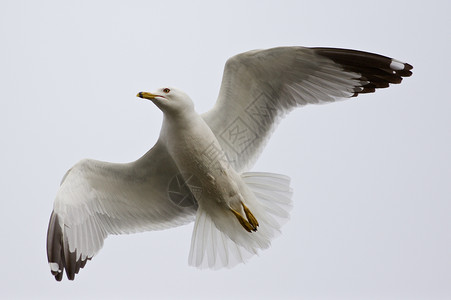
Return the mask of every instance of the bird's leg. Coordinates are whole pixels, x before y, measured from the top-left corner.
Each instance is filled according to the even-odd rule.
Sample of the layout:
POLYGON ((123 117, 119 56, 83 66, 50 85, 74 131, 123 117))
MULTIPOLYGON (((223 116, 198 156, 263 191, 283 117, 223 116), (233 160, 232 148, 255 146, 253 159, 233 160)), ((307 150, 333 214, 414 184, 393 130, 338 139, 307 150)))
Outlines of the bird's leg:
POLYGON ((230 209, 232 213, 233 213, 240 223, 245 230, 249 232, 253 232, 257 231, 257 226, 259 226, 258 222, 251 212, 250 211, 244 204, 244 203, 240 201, 245 213, 246 217, 245 219, 240 213, 235 210, 231 208, 230 209))
POLYGON ((257 220, 251 212, 244 204, 245 203, 241 202, 242 205, 247 218, 249 222, 252 226, 254 229, 254 231, 256 231, 259 224, 257 220))
POLYGON ((231 208, 230 209, 230 210, 235 216, 245 230, 249 232, 255 231, 255 230, 252 226, 246 219, 242 217, 240 213, 239 213, 235 210, 231 208))

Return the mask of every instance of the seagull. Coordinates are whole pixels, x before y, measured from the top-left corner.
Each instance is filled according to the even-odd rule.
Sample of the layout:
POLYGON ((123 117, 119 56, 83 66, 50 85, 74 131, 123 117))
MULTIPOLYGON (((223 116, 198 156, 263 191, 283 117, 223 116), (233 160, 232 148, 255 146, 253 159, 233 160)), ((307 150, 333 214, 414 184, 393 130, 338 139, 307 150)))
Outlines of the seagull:
POLYGON ((266 144, 279 121, 294 108, 310 104, 326 103, 357 96, 400 83, 403 77, 411 76, 413 67, 409 64, 381 55, 355 50, 331 48, 279 47, 270 49, 248 51, 227 59, 218 98, 213 108, 201 115, 195 111, 193 102, 187 94, 175 87, 164 87, 152 92, 139 92, 137 97, 151 101, 163 112, 163 122, 159 137, 155 145, 138 160, 128 163, 110 163, 84 158, 67 171, 58 190, 50 218, 47 236, 47 255, 51 273, 57 281, 62 281, 64 270, 69 280, 73 280, 81 268, 98 253, 108 235, 168 229, 195 221, 188 261, 191 266, 214 269, 233 266, 247 261, 262 250, 268 248, 288 219, 292 203, 292 191, 289 177, 279 174, 249 171, 266 144))

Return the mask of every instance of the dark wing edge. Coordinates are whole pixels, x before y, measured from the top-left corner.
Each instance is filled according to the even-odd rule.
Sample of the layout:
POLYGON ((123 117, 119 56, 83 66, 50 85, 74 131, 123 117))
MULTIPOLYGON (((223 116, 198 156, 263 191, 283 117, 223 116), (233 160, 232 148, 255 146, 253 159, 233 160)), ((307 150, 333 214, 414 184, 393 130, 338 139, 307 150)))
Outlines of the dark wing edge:
POLYGON ((402 82, 403 77, 411 77, 413 66, 407 63, 402 62, 392 58, 377 54, 355 50, 335 48, 321 48, 311 48, 316 54, 330 59, 341 66, 344 70, 356 73, 361 74, 361 78, 354 78, 362 81, 362 82, 360 91, 356 91, 353 96, 354 97, 364 93, 373 93, 376 89, 389 87, 390 84, 398 84, 402 82))
POLYGON ((79 270, 84 267, 87 261, 92 258, 88 256, 85 260, 81 259, 81 255, 77 260, 75 251, 70 253, 68 243, 64 239, 63 231, 59 221, 58 216, 53 210, 50 218, 47 236, 47 256, 52 275, 55 276, 56 281, 61 281, 63 277, 63 270, 66 270, 66 275, 69 280, 74 280, 76 274, 78 274, 79 270))

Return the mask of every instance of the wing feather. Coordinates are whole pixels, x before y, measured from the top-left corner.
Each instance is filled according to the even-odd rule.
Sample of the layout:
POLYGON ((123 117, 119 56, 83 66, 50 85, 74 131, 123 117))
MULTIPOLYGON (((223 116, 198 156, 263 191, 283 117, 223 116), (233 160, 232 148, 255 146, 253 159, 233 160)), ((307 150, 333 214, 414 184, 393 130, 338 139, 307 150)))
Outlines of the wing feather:
POLYGON ((379 88, 385 88, 392 84, 400 83, 403 77, 412 76, 412 66, 394 59, 376 54, 355 50, 328 48, 281 47, 265 50, 254 50, 231 57, 226 63, 221 87, 216 105, 209 111, 203 114, 204 119, 216 135, 229 160, 237 171, 248 170, 254 163, 278 122, 286 113, 299 106, 326 103, 356 96, 362 93, 370 93, 379 88))
POLYGON ((158 144, 136 162, 125 164, 115 164, 90 160, 83 160, 70 169, 64 177, 56 197, 48 228, 47 247, 48 259, 52 273, 58 281, 62 279, 64 269, 68 278, 72 280, 79 271, 102 247, 105 239, 109 234, 120 234, 163 229, 180 225, 193 221, 197 206, 180 207, 170 201, 167 190, 170 180, 178 174, 177 168, 163 146, 158 144))

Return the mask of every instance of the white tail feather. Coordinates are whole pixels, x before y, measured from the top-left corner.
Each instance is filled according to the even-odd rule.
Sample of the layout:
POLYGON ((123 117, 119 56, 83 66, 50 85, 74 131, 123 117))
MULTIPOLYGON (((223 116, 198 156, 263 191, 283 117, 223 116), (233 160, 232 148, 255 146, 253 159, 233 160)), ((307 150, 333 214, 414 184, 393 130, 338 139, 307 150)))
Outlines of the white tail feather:
POLYGON ((193 233, 189 258, 189 265, 204 269, 204 268, 217 269, 224 267, 233 267, 239 263, 247 261, 247 260, 256 253, 250 253, 249 251, 233 242, 227 235, 217 229, 210 217, 205 210, 198 209, 195 225, 193 233))
POLYGON ((268 173, 244 173, 240 176, 249 191, 245 200, 245 204, 252 212, 259 222, 258 231, 251 233, 247 232, 230 212, 226 211, 214 215, 214 220, 200 204, 197 213, 193 233, 189 258, 189 265, 202 268, 218 269, 222 267, 232 267, 239 263, 245 263, 261 249, 265 249, 269 247, 272 239, 280 233, 280 228, 289 220, 289 212, 292 206, 291 200, 292 192, 289 177, 283 175, 268 173))

